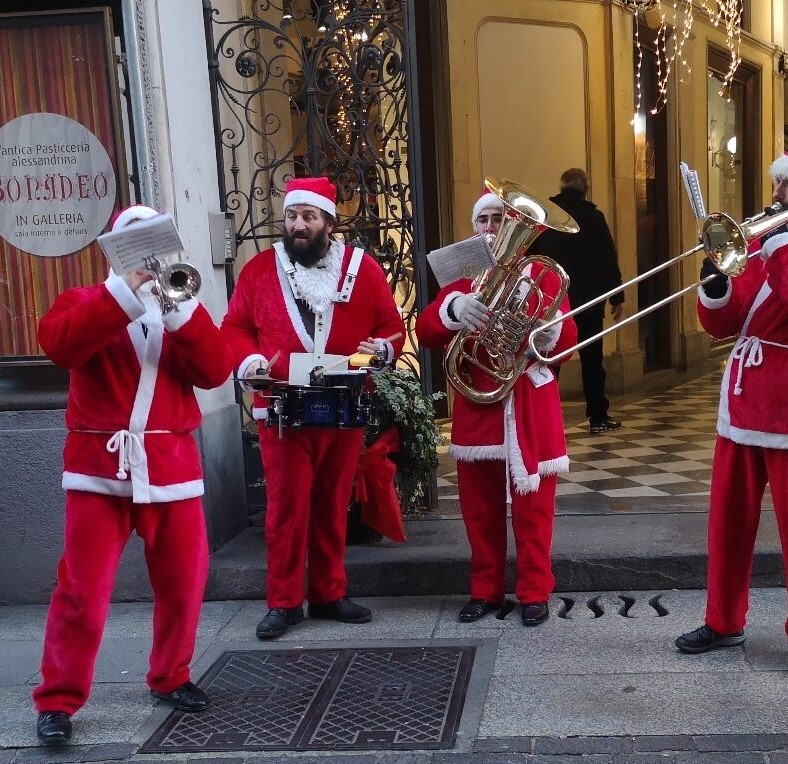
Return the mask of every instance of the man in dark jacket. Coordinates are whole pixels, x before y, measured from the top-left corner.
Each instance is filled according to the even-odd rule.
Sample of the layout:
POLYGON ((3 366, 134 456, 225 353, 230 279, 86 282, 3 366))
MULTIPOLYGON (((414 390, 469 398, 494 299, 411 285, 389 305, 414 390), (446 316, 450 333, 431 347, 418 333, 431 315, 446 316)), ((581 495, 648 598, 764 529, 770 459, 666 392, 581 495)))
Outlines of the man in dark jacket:
MULTIPOLYGON (((589 186, 587 173, 582 169, 572 168, 563 173, 560 180, 560 193, 550 199, 574 217, 580 228, 579 234, 567 234, 548 229, 535 241, 534 250, 553 259, 565 269, 570 278, 569 297, 572 308, 578 307, 621 284, 621 279, 614 242, 603 214, 596 206, 585 198, 589 186)), ((579 350, 583 388, 591 433, 600 433, 621 428, 621 423, 608 416, 609 401, 605 396, 606 373, 603 364, 603 341, 600 339, 579 350)), ((574 316, 580 342, 602 331, 604 315, 604 303, 600 303, 574 316)), ((624 294, 620 292, 610 298, 613 320, 619 320, 623 312, 624 294)))

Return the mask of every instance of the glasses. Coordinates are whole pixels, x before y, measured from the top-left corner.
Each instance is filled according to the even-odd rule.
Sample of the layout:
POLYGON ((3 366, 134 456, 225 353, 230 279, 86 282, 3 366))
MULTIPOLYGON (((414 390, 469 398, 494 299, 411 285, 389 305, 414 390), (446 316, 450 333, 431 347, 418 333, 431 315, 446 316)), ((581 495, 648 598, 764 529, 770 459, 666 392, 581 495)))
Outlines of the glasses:
POLYGON ((489 224, 489 221, 499 226, 502 222, 502 214, 495 214, 491 216, 487 215, 480 215, 476 218, 475 222, 483 226, 489 224))

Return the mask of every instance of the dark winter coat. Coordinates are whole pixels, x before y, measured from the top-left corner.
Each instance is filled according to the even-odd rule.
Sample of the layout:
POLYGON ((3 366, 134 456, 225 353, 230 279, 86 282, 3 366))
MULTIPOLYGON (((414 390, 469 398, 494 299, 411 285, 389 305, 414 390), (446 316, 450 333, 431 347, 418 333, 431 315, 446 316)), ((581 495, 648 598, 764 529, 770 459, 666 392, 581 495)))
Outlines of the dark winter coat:
MULTIPOLYGON (((532 250, 555 260, 565 269, 570 278, 569 298, 573 308, 578 306, 621 284, 621 278, 615 246, 604 216, 593 203, 587 201, 582 193, 573 189, 566 189, 550 199, 567 212, 579 225, 580 233, 568 234, 548 229, 541 234, 533 245, 532 250)), ((624 302, 624 293, 619 291, 610 298, 610 303, 614 305, 624 302)))

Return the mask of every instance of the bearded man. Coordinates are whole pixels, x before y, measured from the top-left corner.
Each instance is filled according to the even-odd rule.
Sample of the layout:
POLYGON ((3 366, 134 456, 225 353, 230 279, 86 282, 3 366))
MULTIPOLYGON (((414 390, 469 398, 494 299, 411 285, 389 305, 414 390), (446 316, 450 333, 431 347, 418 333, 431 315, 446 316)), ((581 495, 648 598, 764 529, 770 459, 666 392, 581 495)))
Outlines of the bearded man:
MULTIPOLYGON (((293 179, 287 183, 284 203, 285 233, 281 242, 258 254, 242 269, 221 330, 233 351, 239 380, 265 373, 275 379, 294 381, 294 369, 323 365, 329 354, 349 356, 357 352, 374 353, 391 365, 403 346, 404 326, 383 270, 369 254, 332 238, 336 222, 336 188, 326 177, 293 179)), ((303 600, 309 600, 308 617, 363 624, 371 619, 371 611, 347 599, 344 560, 347 513, 362 445, 363 429, 284 429, 281 439, 276 429, 266 427, 267 410, 264 399, 255 393, 253 416, 257 419, 268 500, 265 523, 268 611, 255 632, 260 639, 276 638, 304 618, 303 600), (304 567, 308 568, 308 584, 304 588, 304 567)))

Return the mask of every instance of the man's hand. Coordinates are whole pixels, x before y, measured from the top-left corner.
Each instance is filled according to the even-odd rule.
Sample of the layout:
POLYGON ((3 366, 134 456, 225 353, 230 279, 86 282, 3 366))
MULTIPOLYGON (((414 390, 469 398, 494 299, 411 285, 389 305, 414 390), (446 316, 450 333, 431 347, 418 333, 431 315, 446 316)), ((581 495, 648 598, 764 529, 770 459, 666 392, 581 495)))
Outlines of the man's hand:
POLYGON ((457 296, 450 304, 450 310, 456 318, 458 323, 462 324, 463 328, 473 331, 475 331, 483 328, 489 320, 489 316, 487 306, 479 300, 480 292, 457 296))
POLYGON ((139 269, 123 274, 122 277, 132 291, 136 292, 142 284, 153 279, 153 274, 149 271, 145 269, 139 269))
POLYGON ((357 351, 359 353, 366 353, 376 356, 381 359, 384 363, 388 364, 394 359, 390 357, 391 344, 380 338, 374 338, 370 336, 364 341, 360 342, 357 351))
POLYGON ((623 303, 619 303, 617 304, 611 305, 611 313, 614 323, 620 321, 623 315, 623 303))
POLYGON ((710 299, 718 299, 724 297, 728 288, 729 277, 718 270, 709 257, 704 258, 700 272, 700 280, 702 281, 711 276, 715 276, 701 287, 710 299))
POLYGON ((244 378, 248 378, 264 376, 268 376, 269 364, 262 362, 253 363, 248 367, 244 374, 244 378))

